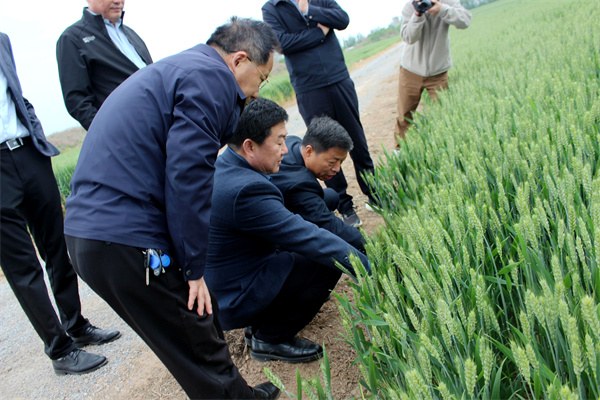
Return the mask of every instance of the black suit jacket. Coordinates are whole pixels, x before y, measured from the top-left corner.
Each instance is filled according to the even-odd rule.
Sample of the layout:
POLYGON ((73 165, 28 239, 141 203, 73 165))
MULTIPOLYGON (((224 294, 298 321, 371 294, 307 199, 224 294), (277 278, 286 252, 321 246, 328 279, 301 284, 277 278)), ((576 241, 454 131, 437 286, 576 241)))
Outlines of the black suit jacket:
MULTIPOLYGON (((66 107, 71 116, 75 119, 87 130, 100 107, 113 90, 131 75, 138 71, 138 67, 124 55, 116 45, 112 42, 101 15, 93 15, 87 11, 85 7, 81 19, 66 29, 58 39, 56 52, 61 86, 66 107)), ((123 32, 138 54, 146 64, 152 64, 152 58, 143 40, 129 27, 122 25, 123 32)))
POLYGON ((15 105, 17 117, 29 132, 33 143, 38 151, 43 154, 50 157, 59 154, 59 150, 47 141, 41 124, 35 113, 33 106, 23 97, 22 90, 17 73, 11 45, 9 37, 5 34, 0 32, 0 67, 7 79, 9 92, 15 105))
POLYGON ((367 257, 338 237, 295 215, 285 208, 280 191, 263 175, 234 153, 228 149, 217 160, 214 180, 208 253, 204 278, 208 286, 215 294, 220 308, 219 317, 222 327, 226 330, 245 327, 254 316, 268 305, 280 291, 294 265, 292 251, 326 267, 336 268, 334 260, 339 261, 345 268, 352 269, 348 255, 355 254, 368 269, 369 262, 367 257))
POLYGON ((285 205, 287 209, 322 228, 331 232, 343 239, 357 249, 364 253, 364 239, 359 230, 346 224, 332 212, 328 208, 324 200, 323 188, 310 170, 305 166, 301 151, 302 139, 296 136, 288 136, 286 143, 289 151, 284 157, 278 173, 271 176, 273 182, 283 194, 285 205))
POLYGON ((306 18, 301 15, 296 6, 285 0, 268 0, 262 7, 263 20, 273 28, 279 40, 294 91, 298 94, 325 87, 342 81, 350 77, 345 61, 342 49, 334 30, 345 30, 350 21, 348 14, 333 0, 311 0, 306 18), (326 36, 318 26, 319 23, 331 29, 326 36))

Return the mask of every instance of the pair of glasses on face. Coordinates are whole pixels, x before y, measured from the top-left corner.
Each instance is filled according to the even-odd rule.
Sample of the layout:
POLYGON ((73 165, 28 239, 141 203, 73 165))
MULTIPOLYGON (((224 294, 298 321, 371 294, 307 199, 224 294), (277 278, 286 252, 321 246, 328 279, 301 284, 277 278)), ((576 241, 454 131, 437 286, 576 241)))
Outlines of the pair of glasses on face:
POLYGON ((268 79, 258 67, 256 63, 249 57, 246 55, 247 58, 253 65, 260 74, 263 80, 261 84, 259 86, 259 90, 263 89, 269 82, 269 80, 268 79))
MULTIPOLYGON (((259 69, 257 64, 249 57, 246 51, 244 51, 248 60, 249 60, 260 74, 262 78, 262 82, 259 86, 259 90, 263 89, 269 82, 268 78, 265 76, 263 72, 259 69)), ((217 43, 222 49, 229 53, 235 53, 233 52, 243 51, 243 50, 232 51, 225 47, 217 43)))

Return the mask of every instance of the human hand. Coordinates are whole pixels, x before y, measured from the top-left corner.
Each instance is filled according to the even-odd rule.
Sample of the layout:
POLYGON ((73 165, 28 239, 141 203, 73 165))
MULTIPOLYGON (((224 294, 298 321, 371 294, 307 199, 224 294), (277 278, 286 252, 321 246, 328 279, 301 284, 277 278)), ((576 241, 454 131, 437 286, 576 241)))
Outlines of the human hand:
POLYGON ((436 15, 440 12, 442 3, 441 2, 436 0, 432 0, 432 6, 426 13, 433 15, 436 15))
POLYGON ((327 35, 330 29, 330 28, 323 25, 319 23, 318 22, 318 27, 322 30, 325 36, 327 35))
POLYGON ((188 281, 189 289, 188 306, 188 310, 192 310, 195 302, 198 301, 198 306, 197 311, 199 316, 204 316, 204 310, 206 309, 207 314, 212 315, 212 304, 210 294, 205 282, 203 278, 201 278, 197 280, 192 280, 188 281))

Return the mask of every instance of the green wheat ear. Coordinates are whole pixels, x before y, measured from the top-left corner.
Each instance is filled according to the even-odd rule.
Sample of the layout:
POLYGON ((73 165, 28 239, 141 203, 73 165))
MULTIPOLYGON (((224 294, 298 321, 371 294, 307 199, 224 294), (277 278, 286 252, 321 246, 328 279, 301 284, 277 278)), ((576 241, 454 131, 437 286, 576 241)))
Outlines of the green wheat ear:
POLYGON ((267 367, 263 367, 263 371, 271 383, 272 383, 283 392, 287 392, 283 383, 278 377, 273 374, 271 370, 267 367))

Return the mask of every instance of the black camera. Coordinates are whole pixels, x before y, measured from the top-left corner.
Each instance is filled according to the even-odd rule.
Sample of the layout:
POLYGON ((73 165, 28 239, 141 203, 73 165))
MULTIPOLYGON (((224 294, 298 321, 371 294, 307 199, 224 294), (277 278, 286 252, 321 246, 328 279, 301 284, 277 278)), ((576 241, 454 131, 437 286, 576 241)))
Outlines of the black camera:
POLYGON ((412 3, 414 8, 418 13, 422 14, 424 13, 432 7, 432 1, 430 0, 420 0, 422 1, 413 0, 412 3))

